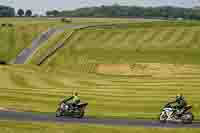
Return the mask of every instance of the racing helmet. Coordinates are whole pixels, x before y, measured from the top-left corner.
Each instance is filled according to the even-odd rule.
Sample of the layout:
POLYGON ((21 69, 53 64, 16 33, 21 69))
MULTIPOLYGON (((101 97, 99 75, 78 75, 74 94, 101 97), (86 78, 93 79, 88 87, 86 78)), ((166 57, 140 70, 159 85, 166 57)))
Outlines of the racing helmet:
POLYGON ((181 94, 177 94, 176 96, 176 100, 182 100, 183 99, 183 95, 181 94))
POLYGON ((76 91, 74 91, 73 94, 74 96, 78 96, 78 92, 76 91))

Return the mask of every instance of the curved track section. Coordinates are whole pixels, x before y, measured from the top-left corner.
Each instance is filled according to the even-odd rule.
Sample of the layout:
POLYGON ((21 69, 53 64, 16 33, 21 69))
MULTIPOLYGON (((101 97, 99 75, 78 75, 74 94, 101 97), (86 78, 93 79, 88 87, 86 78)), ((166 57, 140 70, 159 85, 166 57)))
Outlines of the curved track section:
POLYGON ((52 115, 36 114, 25 112, 14 112, 4 111, 0 111, 0 119, 3 120, 11 120, 24 121, 28 121, 47 122, 55 122, 68 123, 72 123, 91 124, 99 124, 117 126, 137 126, 153 128, 200 128, 200 122, 195 122, 192 124, 185 124, 171 123, 163 124, 158 121, 152 120, 139 120, 121 119, 103 119, 93 118, 87 117, 82 119, 66 118, 67 117, 56 118, 56 117, 52 115))
POLYGON ((46 32, 44 32, 38 36, 38 37, 33 40, 30 48, 26 48, 22 50, 22 52, 18 55, 17 55, 16 59, 11 63, 16 64, 24 64, 26 61, 33 53, 39 46, 47 40, 48 40, 48 38, 56 32, 56 29, 50 29, 46 32))
POLYGON ((28 58, 32 56, 32 55, 37 49, 38 48, 43 44, 44 44, 44 42, 48 40, 54 33, 59 32, 63 32, 65 28, 66 29, 78 29, 83 27, 85 26, 78 25, 80 26, 76 25, 68 25, 66 26, 65 26, 61 28, 51 28, 46 32, 41 33, 39 36, 32 41, 31 46, 30 48, 26 48, 21 51, 22 52, 18 54, 15 60, 11 61, 11 64, 24 64, 28 59, 28 58))

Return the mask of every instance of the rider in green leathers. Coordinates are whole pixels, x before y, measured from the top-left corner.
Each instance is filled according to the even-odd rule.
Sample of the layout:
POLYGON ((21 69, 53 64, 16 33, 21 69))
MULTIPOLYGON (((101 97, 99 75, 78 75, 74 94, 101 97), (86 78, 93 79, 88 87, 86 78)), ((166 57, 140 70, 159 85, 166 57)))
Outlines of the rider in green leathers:
POLYGON ((178 94, 176 97, 176 100, 168 103, 169 104, 177 104, 173 107, 176 109, 177 109, 177 114, 180 116, 184 111, 184 109, 187 105, 187 103, 185 99, 182 94, 178 94))
POLYGON ((78 104, 80 103, 80 97, 79 99, 78 94, 79 93, 75 92, 74 95, 69 98, 64 100, 63 102, 65 103, 71 101, 71 104, 73 111, 74 109, 77 105, 78 104))

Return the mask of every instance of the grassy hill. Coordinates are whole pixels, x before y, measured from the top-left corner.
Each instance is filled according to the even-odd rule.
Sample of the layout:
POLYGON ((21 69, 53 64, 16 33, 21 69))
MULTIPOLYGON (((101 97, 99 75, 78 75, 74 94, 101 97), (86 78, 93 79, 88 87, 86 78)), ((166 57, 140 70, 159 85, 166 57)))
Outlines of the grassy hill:
POLYGON ((0 30, 0 46, 1 44, 0 53, 0 59, 8 61, 13 58, 24 48, 30 45, 30 44, 33 39, 33 38, 37 37, 38 34, 47 30, 47 27, 39 25, 33 25, 31 26, 17 26, 13 28, 1 27, 0 30))
MULTIPOLYGON (((66 79, 65 80, 61 79, 65 84, 66 90, 70 90, 69 95, 73 89, 78 89, 81 93, 82 97, 86 99, 90 103, 89 110, 89 115, 104 117, 118 117, 151 118, 156 118, 162 105, 170 99, 172 100, 177 93, 183 93, 190 103, 194 105, 194 112, 198 119, 199 117, 198 111, 199 106, 197 97, 200 77, 199 65, 200 49, 200 40, 198 37, 200 30, 200 25, 196 22, 150 22, 146 23, 139 23, 114 26, 107 26, 83 29, 77 32, 71 39, 67 41, 64 49, 61 49, 46 62, 43 67, 48 68, 49 66, 51 71, 58 70, 66 79)), ((56 78, 60 77, 58 76, 58 72, 56 78)))
POLYGON ((16 18, 2 18, 0 24, 0 60, 8 61, 16 57, 16 56, 21 50, 30 45, 32 40, 38 36, 41 32, 47 31, 48 28, 56 26, 62 26, 63 24, 57 20, 40 19, 16 18), (6 26, 2 26, 3 24, 7 24, 6 25, 10 24, 14 25, 12 27, 6 26))
MULTIPOLYGON (((0 67, 0 80, 2 81, 0 89, 0 107, 17 108, 15 109, 37 112, 45 112, 54 113, 58 102, 67 96, 70 96, 74 90, 79 91, 82 100, 89 102, 87 113, 88 116, 103 117, 143 118, 152 118, 156 119, 159 114, 160 108, 168 101, 173 99, 177 93, 183 93, 190 104, 192 104, 194 113, 197 119, 200 119, 200 102, 199 98, 200 88, 200 69, 199 60, 200 40, 197 35, 200 31, 200 24, 196 22, 150 22, 148 23, 139 23, 114 26, 104 26, 84 29, 77 32, 67 41, 64 49, 61 49, 40 67, 32 65, 10 66, 6 66, 0 67)), ((57 43, 57 36, 51 41, 57 43)), ((40 51, 44 53, 44 49, 40 51)))
POLYGON ((200 32, 200 25, 197 23, 191 23, 156 22, 151 23, 133 24, 127 26, 109 27, 98 27, 85 29, 78 32, 72 37, 70 41, 66 42, 66 47, 56 54, 50 63, 58 65, 61 64, 83 64, 92 63, 96 64, 107 63, 119 63, 121 64, 126 63, 130 64, 138 62, 159 63, 173 63, 199 64, 200 62, 199 58, 200 54, 200 38, 197 36, 200 32))
MULTIPOLYGON (((30 45, 31 41, 40 33, 45 31, 49 28, 50 28, 67 25, 69 24, 72 25, 86 25, 102 24, 123 23, 129 23, 133 21, 134 20, 128 19, 114 19, 100 18, 96 19, 90 18, 74 18, 72 19, 72 23, 65 23, 61 22, 59 18, 2 18, 0 24, 0 60, 3 60, 8 61, 13 58, 24 48, 30 45), (1 25, 4 24, 13 24, 13 27, 3 26, 1 25)), ((70 28, 68 32, 71 32, 70 28)))
MULTIPOLYGON (((45 112, 54 113, 60 100, 71 95, 74 90, 79 91, 82 100, 89 102, 87 113, 88 116, 103 117, 112 117, 135 118, 152 118, 156 119, 159 114, 160 108, 167 102, 174 99, 177 93, 183 93, 188 101, 188 103, 193 105, 193 110, 196 117, 198 120, 200 117, 199 111, 200 107, 199 93, 200 79, 200 66, 198 65, 186 66, 188 72, 186 71, 169 76, 164 75, 158 76, 153 76, 141 74, 137 75, 131 75, 127 76, 123 75, 114 75, 80 72, 74 71, 66 66, 54 68, 48 67, 39 67, 27 65, 25 66, 5 66, 0 68, 0 74, 2 75, 0 79, 2 81, 0 89, 1 90, 0 97, 0 107, 16 108, 14 109, 36 112, 45 112)), ((159 68, 155 71, 159 72, 159 68)))

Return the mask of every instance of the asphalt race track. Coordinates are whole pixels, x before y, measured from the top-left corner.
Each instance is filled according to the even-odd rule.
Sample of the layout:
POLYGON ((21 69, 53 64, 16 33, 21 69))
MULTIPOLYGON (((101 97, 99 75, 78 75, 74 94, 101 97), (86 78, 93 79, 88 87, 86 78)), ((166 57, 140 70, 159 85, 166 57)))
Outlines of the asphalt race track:
POLYGON ((27 112, 14 112, 4 111, 0 111, 0 119, 3 120, 7 120, 26 121, 45 122, 53 122, 68 123, 72 123, 91 124, 99 124, 117 126, 129 126, 153 128, 200 128, 200 122, 195 121, 193 124, 189 124, 173 123, 160 123, 159 121, 153 120, 139 120, 121 119, 116 119, 102 118, 98 118, 86 117, 82 119, 70 118, 65 117, 61 117, 57 118, 56 116, 52 115, 39 114, 35 114, 27 112))

